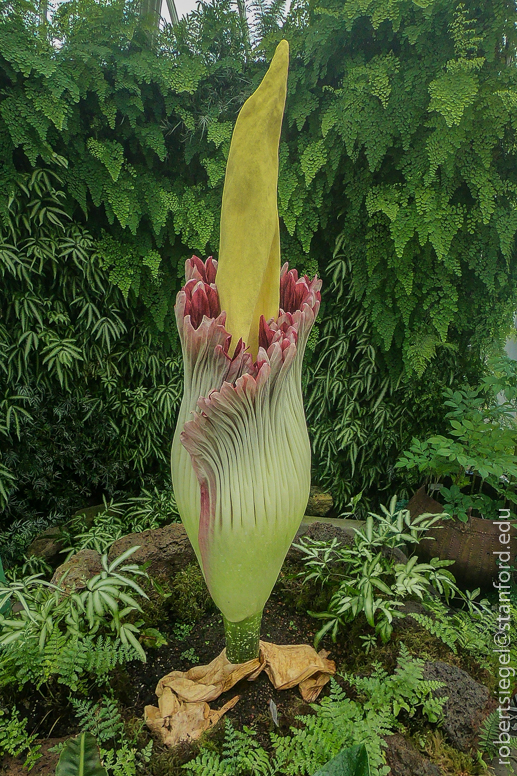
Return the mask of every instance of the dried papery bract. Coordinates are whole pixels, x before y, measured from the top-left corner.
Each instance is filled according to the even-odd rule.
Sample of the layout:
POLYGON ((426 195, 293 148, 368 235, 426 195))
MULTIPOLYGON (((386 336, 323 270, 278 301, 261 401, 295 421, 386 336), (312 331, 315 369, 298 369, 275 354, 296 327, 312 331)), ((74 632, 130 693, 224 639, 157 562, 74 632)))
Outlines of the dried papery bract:
POLYGON ((223 200, 221 256, 219 265, 210 258, 204 263, 195 256, 186 263, 186 284, 178 295, 175 312, 183 350, 185 385, 172 451, 172 476, 179 512, 204 574, 211 595, 224 616, 228 659, 241 663, 257 656, 261 614, 304 513, 310 489, 310 449, 301 394, 301 369, 306 342, 319 307, 321 281, 298 276, 296 270, 280 269, 276 201, 279 139, 287 72, 287 43, 282 42, 261 85, 241 111, 233 137, 223 200), (243 234, 253 220, 253 207, 260 229, 255 234, 256 262, 252 245, 244 249, 243 234), (252 208, 236 204, 247 180, 252 208), (257 173, 257 186, 267 194, 263 203, 254 188, 250 168, 257 173), (243 133, 246 128, 253 128, 253 114, 260 132, 243 133), (252 142, 254 151, 246 155, 246 143, 252 142))

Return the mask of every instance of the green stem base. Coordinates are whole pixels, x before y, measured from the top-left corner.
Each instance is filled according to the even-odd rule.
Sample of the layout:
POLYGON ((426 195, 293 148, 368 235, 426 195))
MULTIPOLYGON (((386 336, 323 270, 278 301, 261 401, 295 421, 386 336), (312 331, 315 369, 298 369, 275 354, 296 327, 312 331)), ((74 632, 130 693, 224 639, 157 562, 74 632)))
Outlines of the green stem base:
POLYGON ((228 661, 234 664, 240 664, 259 657, 259 649, 260 631, 262 616, 262 611, 257 614, 247 618, 239 622, 229 622, 223 615, 226 643, 226 653, 228 661))

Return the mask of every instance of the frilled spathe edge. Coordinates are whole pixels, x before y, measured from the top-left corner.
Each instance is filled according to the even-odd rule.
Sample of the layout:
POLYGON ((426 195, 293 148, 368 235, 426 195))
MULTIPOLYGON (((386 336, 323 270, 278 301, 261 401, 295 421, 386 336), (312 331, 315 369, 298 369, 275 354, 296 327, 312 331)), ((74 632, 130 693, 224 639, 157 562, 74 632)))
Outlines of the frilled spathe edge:
POLYGON ((296 269, 289 270, 286 262, 281 269, 280 288, 280 307, 278 319, 272 318, 267 321, 261 316, 259 332, 259 349, 255 363, 242 340, 238 342, 233 356, 228 355, 232 336, 225 329, 226 313, 221 312, 216 284, 217 262, 210 256, 205 263, 194 255, 185 265, 186 283, 177 296, 175 308, 176 319, 185 357, 191 362, 195 361, 204 345, 208 345, 216 359, 226 361, 227 371, 223 381, 233 383, 242 375, 249 374, 258 380, 263 364, 269 363, 274 373, 284 362, 285 366, 293 360, 291 345, 297 346, 299 336, 312 326, 321 302, 321 281, 316 276, 312 281, 306 276, 299 278, 296 269))

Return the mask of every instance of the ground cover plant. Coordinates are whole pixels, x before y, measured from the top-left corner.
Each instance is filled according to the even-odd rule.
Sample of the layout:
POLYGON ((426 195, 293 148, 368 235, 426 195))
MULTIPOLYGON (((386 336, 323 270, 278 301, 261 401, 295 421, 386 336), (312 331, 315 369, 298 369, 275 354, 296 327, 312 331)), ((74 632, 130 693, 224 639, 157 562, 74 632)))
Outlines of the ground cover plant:
MULTIPOLYGON (((392 498, 389 508, 383 507, 384 515, 369 514, 362 528, 356 530, 352 546, 342 546, 336 538, 331 543, 310 539, 303 540, 296 546, 303 553, 306 567, 304 579, 337 588, 330 599, 329 610, 314 614, 326 622, 316 636, 316 645, 328 631, 335 641, 338 631, 362 613, 383 642, 388 641, 393 631, 393 623, 404 600, 409 597, 419 600, 426 598, 431 584, 447 601, 459 592, 452 573, 446 569, 454 563, 434 558, 428 563, 420 563, 413 551, 419 540, 439 518, 425 515, 412 519, 407 510, 396 511, 397 497, 392 498), (389 556, 389 550, 401 546, 408 552, 409 558, 389 556)), ((372 642, 370 636, 365 638, 368 648, 372 642)))
POLYGON ((313 714, 298 718, 305 726, 293 731, 293 735, 282 736, 271 734, 274 756, 268 757, 266 751, 254 742, 253 731, 247 730, 239 734, 228 721, 222 756, 209 750, 202 750, 196 759, 187 764, 187 771, 201 776, 206 773, 223 775, 230 767, 237 776, 253 773, 301 775, 310 774, 339 754, 346 747, 362 744, 367 748, 371 776, 384 776, 390 772, 381 751, 386 745, 382 738, 393 732, 399 712, 404 708, 412 715, 421 709, 424 716, 434 723, 438 720, 444 700, 432 699, 433 690, 439 689, 440 683, 423 681, 423 661, 413 659, 402 645, 395 673, 390 677, 378 664, 367 679, 344 675, 343 679, 358 692, 358 701, 352 701, 336 682, 332 683, 330 694, 319 704, 313 706, 313 714))

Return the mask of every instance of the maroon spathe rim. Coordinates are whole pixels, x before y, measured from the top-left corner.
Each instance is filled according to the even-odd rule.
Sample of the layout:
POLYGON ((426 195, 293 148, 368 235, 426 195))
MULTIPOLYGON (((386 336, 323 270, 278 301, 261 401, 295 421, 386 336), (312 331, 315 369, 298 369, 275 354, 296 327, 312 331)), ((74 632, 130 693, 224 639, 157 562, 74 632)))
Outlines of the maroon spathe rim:
MULTIPOLYGON (((263 348, 267 353, 273 343, 280 343, 282 353, 292 344, 296 345, 301 318, 305 305, 309 307, 315 318, 321 301, 321 281, 316 277, 311 281, 307 275, 299 277, 296 269, 289 270, 286 262, 281 269, 280 286, 280 307, 278 317, 267 321, 261 316, 259 327, 259 348, 263 348)), ((217 263, 211 256, 204 263, 198 256, 194 256, 186 262, 186 283, 178 294, 175 310, 180 333, 185 327, 190 328, 192 334, 199 331, 205 321, 217 319, 217 323, 224 326, 226 315, 221 311, 216 283, 217 263)), ((242 351, 246 349, 245 344, 239 339, 232 360, 243 356, 242 351)), ((224 346, 224 351, 228 353, 231 338, 229 334, 224 346)), ((259 355, 256 366, 262 360, 259 355)))

